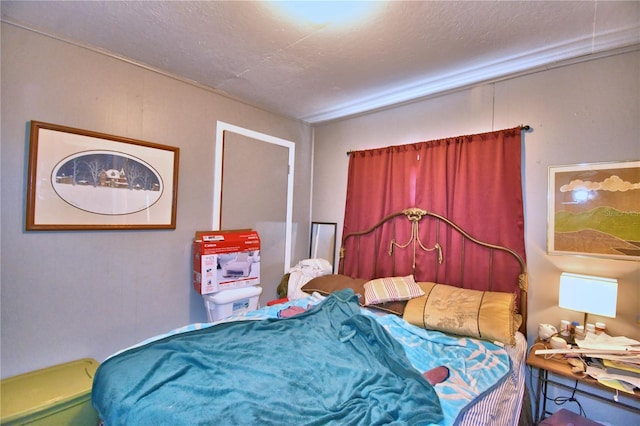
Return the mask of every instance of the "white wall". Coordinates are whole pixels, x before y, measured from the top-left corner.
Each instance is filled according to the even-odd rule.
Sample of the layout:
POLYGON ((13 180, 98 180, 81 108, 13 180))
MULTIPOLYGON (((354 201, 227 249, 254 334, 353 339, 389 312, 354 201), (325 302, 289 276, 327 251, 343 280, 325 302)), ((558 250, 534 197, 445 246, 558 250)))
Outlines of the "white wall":
POLYGON ((1 232, 1 357, 3 377, 83 357, 94 357, 100 361, 113 352, 148 337, 189 323, 207 320, 202 299, 191 287, 191 242, 194 230, 211 229, 213 201, 213 164, 217 120, 296 142, 296 162, 295 167, 293 264, 308 255, 310 202, 311 128, 305 124, 255 108, 125 62, 3 23, 2 36, 1 196, 2 201, 1 232), (176 230, 142 231, 24 232, 28 137, 28 124, 31 119, 180 147, 180 160, 176 230))
MULTIPOLYGON (((347 151, 403 144, 514 127, 520 124, 529 124, 534 130, 524 135, 523 179, 525 202, 525 240, 530 284, 528 333, 530 342, 536 337, 537 325, 542 322, 556 324, 562 319, 582 321, 582 314, 557 308, 558 281, 561 270, 619 278, 618 314, 616 319, 603 318, 612 333, 640 339, 640 262, 546 255, 547 184, 548 166, 555 165, 640 159, 640 53, 636 51, 563 67, 516 78, 345 120, 314 127, 313 221, 337 221, 341 233, 344 211, 348 162, 347 151)), ((622 418, 619 424, 633 424, 622 418)), ((633 418, 640 423, 640 415, 633 418)), ((590 316, 596 322, 600 317, 590 316)))

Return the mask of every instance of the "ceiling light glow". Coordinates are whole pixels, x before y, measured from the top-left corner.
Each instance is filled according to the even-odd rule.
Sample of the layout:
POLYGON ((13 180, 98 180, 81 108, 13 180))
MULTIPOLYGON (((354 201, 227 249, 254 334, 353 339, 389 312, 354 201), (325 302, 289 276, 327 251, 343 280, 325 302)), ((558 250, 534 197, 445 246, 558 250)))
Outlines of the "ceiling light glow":
POLYGON ((354 23, 368 18, 376 9, 380 7, 381 1, 274 1, 270 3, 272 8, 288 18, 293 20, 301 24, 306 24, 314 27, 339 26, 354 23))

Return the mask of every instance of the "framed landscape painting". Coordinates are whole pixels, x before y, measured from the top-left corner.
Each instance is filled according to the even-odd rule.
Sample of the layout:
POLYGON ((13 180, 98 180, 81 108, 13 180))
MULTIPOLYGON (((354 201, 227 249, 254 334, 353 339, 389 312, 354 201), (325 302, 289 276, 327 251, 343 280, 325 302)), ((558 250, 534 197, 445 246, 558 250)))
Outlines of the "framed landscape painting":
POLYGON ((46 123, 32 120, 30 128, 29 165, 27 187, 26 230, 104 230, 127 229, 176 229, 176 217, 179 148, 46 123))
POLYGON ((598 163, 549 167, 548 239, 548 254, 565 254, 591 256, 627 260, 640 261, 640 161, 626 161, 624 162, 598 163))

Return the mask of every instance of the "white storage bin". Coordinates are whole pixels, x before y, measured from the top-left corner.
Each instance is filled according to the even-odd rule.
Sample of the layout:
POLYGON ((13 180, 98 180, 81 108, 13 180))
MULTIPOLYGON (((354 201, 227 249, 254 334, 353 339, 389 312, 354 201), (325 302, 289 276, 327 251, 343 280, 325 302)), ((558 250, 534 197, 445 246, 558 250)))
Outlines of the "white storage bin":
POLYGON ((209 322, 217 321, 228 317, 232 315, 248 311, 256 310, 258 306, 258 301, 259 297, 262 292, 262 287, 258 286, 240 288, 225 290, 212 294, 207 294, 203 295, 205 305, 209 322))

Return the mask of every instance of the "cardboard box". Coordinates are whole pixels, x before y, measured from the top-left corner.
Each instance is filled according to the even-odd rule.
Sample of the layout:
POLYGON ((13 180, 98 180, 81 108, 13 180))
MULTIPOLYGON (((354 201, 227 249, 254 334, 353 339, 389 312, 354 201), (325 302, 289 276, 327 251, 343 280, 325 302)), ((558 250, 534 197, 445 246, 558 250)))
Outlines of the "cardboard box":
POLYGON ((249 229, 242 230, 220 231, 198 231, 195 236, 193 246, 193 281, 194 289, 201 294, 208 294, 230 289, 260 285, 260 239, 256 231, 249 229))

